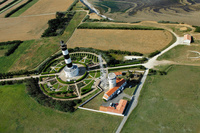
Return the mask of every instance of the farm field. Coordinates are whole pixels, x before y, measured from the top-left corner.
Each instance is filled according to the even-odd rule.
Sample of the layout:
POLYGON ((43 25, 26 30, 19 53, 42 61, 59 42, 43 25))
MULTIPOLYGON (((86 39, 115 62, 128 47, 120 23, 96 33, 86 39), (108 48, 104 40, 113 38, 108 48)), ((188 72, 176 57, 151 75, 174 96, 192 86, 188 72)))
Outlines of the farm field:
POLYGON ((12 85, 0 86, 0 107, 1 105, 0 112, 0 121, 1 125, 0 128, 0 132, 48 132, 52 133, 57 132, 67 132, 71 133, 75 132, 78 133, 109 132, 113 132, 117 127, 121 121, 122 117, 115 116, 99 113, 89 112, 91 111, 78 110, 73 113, 66 113, 58 111, 42 106, 36 102, 30 97, 26 94, 25 89, 25 85, 21 84, 16 85, 12 85))
MULTIPOLYGON (((10 12, 21 5, 27 2, 29 0, 24 0, 19 3, 13 6, 7 10, 0 14, 0 18, 4 18, 6 14, 10 12)), ((6 5, 14 0, 8 0, 6 3, 5 1, 6 5), (9 2, 8 3, 8 1, 9 1, 9 2)))
MULTIPOLYGON (((0 66, 1 70, 0 68, 0 73, 4 73, 9 71, 10 68, 14 65, 17 60, 21 58, 24 53, 27 49, 31 49, 31 45, 35 42, 33 41, 26 41, 22 43, 21 43, 19 47, 16 49, 14 53, 8 56, 6 56, 2 55, 0 58, 0 66)), ((20 69, 24 69, 22 68, 24 67, 20 68, 20 69)), ((14 70, 12 71, 17 71, 15 70, 14 70)))
POLYGON ((66 11, 70 5, 75 1, 71 0, 39 0, 39 1, 23 13, 20 16, 34 15, 43 14, 56 13, 58 11, 66 11))
POLYGON ((160 50, 165 47, 171 42, 173 37, 170 32, 161 30, 124 30, 96 29, 79 29, 77 30, 76 30, 72 37, 69 41, 68 43, 69 47, 73 48, 76 47, 90 47, 98 49, 105 50, 113 49, 125 51, 128 50, 128 51, 144 53, 145 54, 153 52, 156 50, 160 50))
POLYGON ((40 37, 43 32, 48 26, 47 21, 48 23, 48 20, 55 18, 55 14, 51 15, 37 16, 24 17, 10 18, 0 18, 0 31, 1 35, 0 38, 1 42, 7 41, 18 40, 27 40, 36 39, 40 38, 40 37))
POLYGON ((173 132, 179 133, 186 132, 200 132, 199 124, 200 126, 200 103, 199 99, 200 91, 199 92, 200 85, 199 81, 200 79, 200 75, 196 73, 200 71, 200 67, 188 66, 173 66, 165 76, 160 75, 156 75, 148 76, 141 93, 139 104, 129 117, 123 129, 122 128, 122 133, 133 132, 151 133, 160 132, 164 133, 173 132))
POLYGON ((72 20, 70 22, 62 36, 54 37, 43 38, 33 41, 33 43, 31 47, 25 51, 24 52, 22 56, 19 59, 15 60, 14 64, 11 66, 9 70, 11 71, 15 71, 27 69, 30 70, 35 68, 36 67, 43 61, 47 58, 49 57, 60 49, 59 45, 59 41, 62 40, 66 42, 71 36, 77 26, 85 16, 87 14, 84 12, 77 12, 74 16, 72 20))
POLYGON ((183 45, 179 45, 181 46, 176 46, 176 47, 170 50, 164 54, 159 57, 158 56, 158 60, 168 60, 173 61, 179 64, 187 64, 200 65, 200 58, 198 54, 196 54, 190 51, 195 51, 200 52, 200 46, 196 45, 187 46, 183 45), (189 57, 199 57, 199 58, 191 58, 189 57))

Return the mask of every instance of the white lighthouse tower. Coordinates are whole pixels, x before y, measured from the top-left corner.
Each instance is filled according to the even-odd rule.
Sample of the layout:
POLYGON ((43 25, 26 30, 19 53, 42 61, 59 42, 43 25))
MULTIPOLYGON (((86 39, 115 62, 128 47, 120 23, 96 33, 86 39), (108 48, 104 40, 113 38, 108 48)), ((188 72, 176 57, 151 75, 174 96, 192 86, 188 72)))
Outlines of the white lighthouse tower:
POLYGON ((64 57, 66 65, 64 68, 65 76, 69 78, 77 76, 79 74, 79 70, 77 65, 73 65, 70 57, 69 54, 67 47, 66 43, 65 45, 64 42, 65 41, 60 41, 61 49, 62 49, 62 53, 64 57))
POLYGON ((116 77, 115 73, 109 73, 108 76, 109 85, 109 89, 114 88, 116 85, 116 77))

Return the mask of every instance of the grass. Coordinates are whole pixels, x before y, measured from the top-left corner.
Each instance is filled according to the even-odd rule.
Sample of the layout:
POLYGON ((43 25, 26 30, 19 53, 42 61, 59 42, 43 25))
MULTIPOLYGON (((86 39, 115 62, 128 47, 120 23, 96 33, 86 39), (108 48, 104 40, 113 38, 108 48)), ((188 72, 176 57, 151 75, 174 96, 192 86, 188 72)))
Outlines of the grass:
POLYGON ((66 42, 71 36, 78 25, 84 17, 87 14, 84 12, 78 12, 74 15, 73 19, 70 22, 62 36, 53 37, 43 38, 33 41, 26 41, 22 44, 20 45, 28 45, 32 47, 27 47, 22 50, 19 50, 22 52, 18 53, 22 56, 15 55, 14 58, 9 56, 9 59, 2 61, 0 57, 0 62, 6 62, 1 65, 3 66, 0 65, 1 69, 6 64, 5 70, 4 68, 0 70, 0 72, 5 72, 9 70, 10 69, 11 71, 15 71, 27 69, 33 69, 37 67, 40 63, 53 54, 59 50, 59 42, 60 40, 64 40, 66 42), (11 62, 12 60, 12 64, 7 62, 11 62), (15 59, 18 58, 18 60, 15 59))
POLYGON ((57 83, 52 86, 56 89, 58 89, 59 83, 57 83))
POLYGON ((121 54, 117 54, 111 53, 110 55, 117 60, 124 60, 124 56, 126 55, 121 54))
POLYGON ((93 78, 95 76, 95 72, 89 72, 89 73, 93 78))
POLYGON ((200 60, 196 60, 190 59, 187 57, 190 56, 191 53, 190 50, 193 51, 200 51, 200 46, 190 46, 181 45, 177 46, 165 53, 159 57, 158 56, 158 60, 167 60, 174 61, 180 63, 195 64, 200 64, 200 60))
POLYGON ((11 15, 11 17, 18 17, 19 16, 28 9, 36 3, 39 1, 37 0, 33 0, 33 1, 27 4, 27 5, 20 9, 18 11, 11 15))
POLYGON ((93 79, 88 79, 83 81, 86 83, 87 84, 93 79))
POLYGON ((27 52, 24 52, 28 49, 30 49, 30 46, 35 42, 33 40, 29 41, 26 41, 21 44, 20 45, 15 51, 14 53, 8 56, 4 56, 0 57, 0 63, 1 61, 0 66, 1 70, 0 68, 0 73, 4 73, 9 71, 9 70, 15 63, 18 59, 20 59, 23 54, 27 52))
POLYGON ((121 121, 123 117, 120 117, 104 114, 87 111, 82 110, 78 110, 73 113, 65 113, 61 112, 42 106, 36 102, 26 94, 25 89, 25 85, 21 84, 20 85, 0 86, 0 107, 1 105, 0 112, 0 121, 1 125, 0 128, 0 132, 53 132, 67 132, 71 133, 75 132, 78 133, 109 132, 113 132, 117 127, 121 121))
POLYGON ((200 76, 198 73, 200 69, 199 67, 189 66, 174 66, 165 76, 159 75, 148 76, 140 95, 139 103, 135 110, 131 114, 128 119, 121 133, 128 132, 136 132, 149 133, 160 132, 164 133, 173 132, 179 133, 186 132, 199 132, 200 116, 200 102, 199 98, 200 92, 199 87, 200 89, 199 79, 200 81, 200 76))
POLYGON ((137 85, 134 85, 136 86, 129 88, 130 87, 126 87, 123 91, 125 93, 131 96, 132 96, 137 87, 137 85))
POLYGON ((104 102, 102 98, 104 94, 104 92, 101 92, 100 94, 93 99, 83 106, 83 107, 92 109, 99 110, 100 105, 101 107, 102 102, 104 102))
POLYGON ((100 72, 98 71, 97 70, 95 78, 99 78, 100 76, 100 72))

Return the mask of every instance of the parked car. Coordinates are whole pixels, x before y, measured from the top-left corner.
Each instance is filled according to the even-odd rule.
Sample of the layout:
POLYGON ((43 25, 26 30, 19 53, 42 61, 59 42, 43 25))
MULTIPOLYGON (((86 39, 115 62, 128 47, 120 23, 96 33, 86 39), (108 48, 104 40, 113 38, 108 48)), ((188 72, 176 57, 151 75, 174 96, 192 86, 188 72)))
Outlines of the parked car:
POLYGON ((118 90, 117 93, 117 95, 121 93, 121 90, 118 90))

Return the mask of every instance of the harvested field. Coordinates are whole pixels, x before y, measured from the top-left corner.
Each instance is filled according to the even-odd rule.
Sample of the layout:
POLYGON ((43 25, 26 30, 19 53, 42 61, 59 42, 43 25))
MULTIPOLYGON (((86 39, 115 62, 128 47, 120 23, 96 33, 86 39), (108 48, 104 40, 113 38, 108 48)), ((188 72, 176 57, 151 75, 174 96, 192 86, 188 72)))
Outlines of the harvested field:
MULTIPOLYGON (((24 0, 14 6, 12 7, 0 14, 0 18, 4 18, 6 14, 7 14, 21 5, 27 2, 29 0, 24 0)), ((14 0, 8 0, 9 2, 9 3, 13 1, 14 0)), ((7 1, 6 3, 8 4, 7 1)))
POLYGON ((41 14, 56 13, 58 11, 66 11, 70 5, 75 1, 72 0, 39 0, 39 1, 26 11, 22 14, 19 16, 35 15, 41 14))
MULTIPOLYGON (((0 9, 1 8, 5 6, 14 0, 9 0, 0 5, 0 9)), ((4 0, 2 0, 2 1, 3 1, 4 0)))
POLYGON ((40 38, 40 37, 43 32, 47 27, 48 26, 47 24, 48 20, 55 18, 55 15, 44 15, 42 16, 33 16, 29 17, 11 18, 0 18, 0 32, 1 34, 0 38, 1 42, 5 41, 20 40, 27 40, 40 38))
POLYGON ((153 52, 156 50, 160 50, 167 46, 171 41, 173 37, 171 33, 167 31, 159 30, 111 30, 105 29, 107 30, 101 29, 77 29, 71 39, 68 42, 69 47, 73 48, 76 47, 90 47, 103 50, 107 50, 112 49, 136 52, 140 52, 145 54, 153 52))

